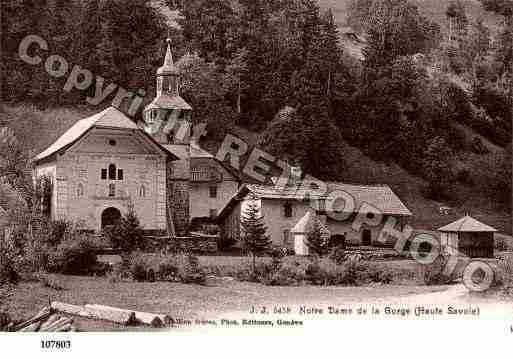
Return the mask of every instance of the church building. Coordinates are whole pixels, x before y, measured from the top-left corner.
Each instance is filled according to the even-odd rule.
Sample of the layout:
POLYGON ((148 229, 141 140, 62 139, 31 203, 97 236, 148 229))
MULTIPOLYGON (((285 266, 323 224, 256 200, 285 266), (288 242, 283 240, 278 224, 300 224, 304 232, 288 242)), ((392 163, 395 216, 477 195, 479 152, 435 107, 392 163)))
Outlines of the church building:
POLYGON ((137 124, 118 109, 111 107, 97 114, 79 121, 34 159, 34 177, 46 175, 52 179, 51 219, 64 219, 81 223, 84 229, 99 231, 105 226, 114 223, 132 205, 143 228, 147 230, 165 232, 172 235, 186 235, 193 218, 213 218, 238 189, 240 184, 238 175, 225 166, 191 139, 192 119, 192 108, 180 95, 180 70, 174 65, 169 38, 163 66, 157 70, 157 95, 143 111, 143 123, 137 124))

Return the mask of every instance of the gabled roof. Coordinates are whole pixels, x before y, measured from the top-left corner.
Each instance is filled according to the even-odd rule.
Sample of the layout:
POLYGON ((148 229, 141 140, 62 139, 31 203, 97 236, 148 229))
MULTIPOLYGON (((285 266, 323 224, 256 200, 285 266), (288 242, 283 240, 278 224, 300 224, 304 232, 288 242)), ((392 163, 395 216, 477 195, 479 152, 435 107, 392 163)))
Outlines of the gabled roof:
POLYGON ((442 227, 438 229, 438 231, 445 232, 496 232, 496 229, 481 222, 467 215, 467 216, 463 217, 456 221, 442 227))
MULTIPOLYGON (((128 129, 129 130, 140 131, 153 142, 162 148, 152 137, 142 130, 129 118, 119 110, 114 107, 108 107, 108 108, 94 115, 78 121, 51 145, 45 150, 39 154, 34 159, 34 161, 38 161, 48 157, 60 150, 68 147, 74 143, 94 127, 103 128, 128 129)), ((164 149, 167 153, 169 152, 164 149)))
MULTIPOLYGON (((314 189, 311 193, 311 198, 329 198, 329 194, 334 191, 342 191, 348 193, 355 201, 355 208, 358 209, 364 202, 379 209, 383 214, 411 216, 412 214, 393 191, 389 186, 383 185, 357 185, 331 182, 327 184, 328 192, 324 193, 320 191, 316 194, 314 189)), ((303 200, 302 196, 297 187, 288 187, 281 189, 275 186, 251 184, 247 185, 251 192, 261 198, 274 199, 292 199, 303 200)))
POLYGON ((190 154, 191 158, 215 158, 213 155, 202 148, 196 143, 191 143, 190 146, 190 154))
MULTIPOLYGON (((355 204, 354 211, 358 212, 362 204, 366 203, 380 210, 382 214, 386 215, 405 216, 411 216, 412 214, 388 185, 356 185, 340 183, 327 183, 328 192, 324 192, 312 190, 308 193, 311 199, 330 199, 330 194, 334 191, 343 191, 350 195, 354 200, 355 204)), ((304 199, 297 186, 290 186, 283 188, 271 185, 248 184, 244 184, 219 213, 219 219, 227 215, 236 202, 242 200, 249 192, 259 198, 266 199, 282 199, 296 200, 300 201, 304 199)))
POLYGON ((144 111, 152 109, 173 109, 188 110, 192 110, 192 108, 182 97, 178 96, 171 96, 167 94, 161 94, 154 99, 150 104, 145 107, 144 111))

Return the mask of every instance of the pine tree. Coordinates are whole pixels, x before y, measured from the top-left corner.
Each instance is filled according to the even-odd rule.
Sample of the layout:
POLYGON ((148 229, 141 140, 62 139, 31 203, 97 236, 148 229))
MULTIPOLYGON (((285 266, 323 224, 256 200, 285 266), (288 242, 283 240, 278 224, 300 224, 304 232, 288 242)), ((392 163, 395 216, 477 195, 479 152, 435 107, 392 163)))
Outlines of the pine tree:
POLYGON ((259 214, 259 208, 256 204, 252 203, 248 205, 248 207, 243 216, 241 223, 243 234, 244 247, 252 254, 253 260, 253 272, 256 273, 256 256, 264 253, 269 250, 272 240, 266 235, 267 229, 264 223, 264 217, 259 214))
POLYGON ((311 225, 307 234, 306 243, 309 249, 309 253, 317 256, 322 257, 329 253, 329 243, 330 233, 326 227, 317 216, 311 223, 311 225))
POLYGON ((104 229, 104 235, 111 243, 113 247, 121 249, 124 254, 128 254, 137 249, 141 249, 144 245, 144 240, 143 231, 133 205, 130 201, 129 203, 127 212, 120 218, 119 222, 104 229))

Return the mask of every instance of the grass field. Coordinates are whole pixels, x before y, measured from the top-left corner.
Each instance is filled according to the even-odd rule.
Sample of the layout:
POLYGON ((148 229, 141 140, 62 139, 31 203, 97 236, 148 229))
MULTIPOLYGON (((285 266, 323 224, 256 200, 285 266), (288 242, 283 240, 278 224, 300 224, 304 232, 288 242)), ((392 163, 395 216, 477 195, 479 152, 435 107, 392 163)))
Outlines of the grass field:
MULTIPOLYGON (((53 279, 66 289, 56 290, 43 286, 40 282, 26 282, 19 284, 8 304, 11 312, 18 318, 27 318, 33 315, 50 301, 60 301, 80 305, 90 303, 107 305, 142 311, 149 311, 170 314, 173 318, 190 319, 214 319, 225 313, 246 312, 252 305, 286 305, 315 303, 320 306, 324 303, 341 304, 352 302, 371 302, 411 295, 429 293, 444 290, 447 286, 400 286, 392 285, 372 287, 270 287, 259 284, 238 282, 233 280, 217 281, 211 285, 203 286, 164 282, 147 283, 131 282, 119 282, 113 283, 106 278, 54 275, 53 279)), ((113 324, 89 320, 78 319, 76 323, 79 330, 133 330, 134 328, 124 328, 113 324)))

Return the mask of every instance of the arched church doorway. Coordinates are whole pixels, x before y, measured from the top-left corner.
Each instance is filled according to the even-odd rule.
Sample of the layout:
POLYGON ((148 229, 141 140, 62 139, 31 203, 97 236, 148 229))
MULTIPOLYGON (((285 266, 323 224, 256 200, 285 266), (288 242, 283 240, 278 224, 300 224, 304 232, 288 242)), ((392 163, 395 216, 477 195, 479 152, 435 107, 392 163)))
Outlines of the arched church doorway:
POLYGON ((101 227, 102 229, 108 226, 116 224, 121 218, 121 213, 118 209, 113 207, 110 207, 105 209, 102 213, 101 218, 101 227))

